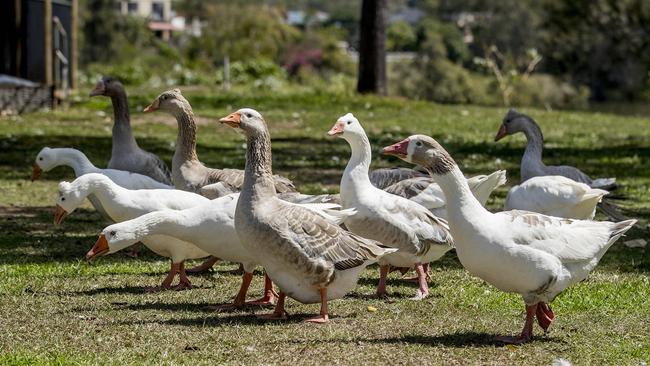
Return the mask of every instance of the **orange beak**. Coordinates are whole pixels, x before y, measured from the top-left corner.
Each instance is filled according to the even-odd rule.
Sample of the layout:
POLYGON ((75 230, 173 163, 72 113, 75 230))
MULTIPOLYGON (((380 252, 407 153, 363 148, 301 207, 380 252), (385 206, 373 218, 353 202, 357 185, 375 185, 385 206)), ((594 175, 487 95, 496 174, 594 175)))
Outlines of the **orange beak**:
POLYGON ((148 113, 153 112, 159 109, 159 100, 157 99, 155 99, 150 105, 144 108, 143 112, 148 113))
POLYGON ((221 118, 219 121, 220 123, 224 123, 230 126, 230 127, 237 128, 240 126, 241 120, 241 114, 238 112, 234 112, 225 117, 221 118))
POLYGON ((89 94, 90 97, 102 95, 104 95, 105 91, 105 87, 104 82, 100 80, 96 83, 95 87, 89 94))
POLYGON ((408 155, 408 151, 409 139, 406 139, 402 141, 386 147, 384 147, 382 153, 386 155, 391 155, 396 156, 402 159, 406 158, 408 155))
POLYGON ((502 124, 499 129, 494 139, 495 142, 499 141, 501 139, 507 135, 507 131, 505 127, 506 126, 502 124))
POLYGON ((41 175, 43 171, 38 164, 35 163, 33 167, 31 179, 31 181, 33 181, 39 178, 41 175))
POLYGON ((107 241, 104 235, 100 234, 98 239, 94 245, 86 255, 86 260, 89 261, 93 260, 96 256, 99 256, 105 254, 109 251, 109 246, 107 241))
POLYGON ((61 206, 57 204, 54 216, 54 223, 55 225, 59 225, 68 214, 61 206))
POLYGON ((344 130, 344 122, 340 121, 337 121, 332 128, 328 131, 328 135, 331 136, 337 136, 343 134, 344 130))

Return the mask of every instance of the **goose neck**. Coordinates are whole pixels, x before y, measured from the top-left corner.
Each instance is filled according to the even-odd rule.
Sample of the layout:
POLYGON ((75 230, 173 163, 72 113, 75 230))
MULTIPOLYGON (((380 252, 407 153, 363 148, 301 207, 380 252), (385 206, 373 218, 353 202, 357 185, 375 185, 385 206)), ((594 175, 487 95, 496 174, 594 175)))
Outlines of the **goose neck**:
POLYGON ((348 177, 357 184, 371 184, 369 178, 369 169, 371 162, 371 147, 367 137, 365 134, 360 136, 356 135, 344 138, 347 140, 351 148, 351 156, 343 175, 348 177))
POLYGON ((125 92, 121 92, 111 96, 114 114, 114 123, 112 131, 113 145, 113 150, 119 152, 123 152, 125 148, 132 147, 137 147, 137 143, 132 133, 127 97, 125 92))
POLYGON ((98 170, 83 153, 77 150, 73 149, 60 149, 57 155, 59 160, 62 165, 66 165, 71 167, 74 171, 76 177, 92 172, 94 172, 98 170))
MULTIPOLYGON (((269 133, 265 130, 248 136, 247 141, 247 147, 244 183, 242 189, 242 194, 248 198, 254 200, 264 197, 271 197, 276 195, 272 172, 272 162, 271 143, 269 133)), ((239 203, 245 200, 240 199, 239 203)))
POLYGON ((480 221, 477 216, 489 213, 480 203, 472 193, 468 184, 458 166, 454 164, 454 166, 447 172, 432 175, 435 181, 438 183, 444 194, 450 224, 455 221, 459 222, 472 224, 478 221, 480 221))
POLYGON ((188 106, 183 106, 174 113, 174 117, 176 118, 178 126, 178 134, 175 154, 173 159, 175 163, 173 164, 179 166, 184 162, 190 160, 199 160, 196 151, 196 129, 197 129, 192 109, 188 106))
POLYGON ((532 163, 542 163, 543 139, 543 135, 540 128, 535 122, 529 121, 525 126, 523 130, 524 135, 526 136, 527 142, 526 148, 524 154, 524 160, 529 161, 532 163))
POLYGON ((82 198, 92 194, 101 201, 103 205, 114 200, 114 198, 118 195, 121 188, 112 182, 109 178, 99 174, 95 174, 91 175, 84 175, 76 180, 76 188, 82 198))

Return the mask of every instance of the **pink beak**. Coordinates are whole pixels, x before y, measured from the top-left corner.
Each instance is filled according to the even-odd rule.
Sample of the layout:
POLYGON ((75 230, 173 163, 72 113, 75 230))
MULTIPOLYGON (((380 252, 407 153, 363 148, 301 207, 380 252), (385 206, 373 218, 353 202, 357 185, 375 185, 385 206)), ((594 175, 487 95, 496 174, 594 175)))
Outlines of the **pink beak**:
POLYGON ((97 82, 94 89, 90 92, 89 96, 94 96, 103 95, 105 92, 105 87, 104 82, 100 80, 100 81, 97 82))
POLYGON ((406 158, 408 155, 408 151, 409 139, 407 138, 402 141, 386 147, 383 149, 382 153, 386 155, 393 155, 398 157, 402 159, 406 158))
POLYGON ((332 128, 328 131, 328 135, 331 136, 335 136, 343 134, 344 130, 344 123, 341 121, 337 121, 332 128))

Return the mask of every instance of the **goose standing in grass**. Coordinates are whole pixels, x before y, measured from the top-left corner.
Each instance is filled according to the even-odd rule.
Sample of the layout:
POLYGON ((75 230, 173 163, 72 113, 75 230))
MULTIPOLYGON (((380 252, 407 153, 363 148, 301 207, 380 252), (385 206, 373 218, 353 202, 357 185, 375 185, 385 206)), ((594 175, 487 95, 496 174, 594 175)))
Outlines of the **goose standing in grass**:
MULTIPOLYGON (((255 258, 240 241, 236 233, 234 218, 239 192, 207 202, 194 207, 181 210, 164 210, 152 212, 133 219, 108 226, 102 232, 96 244, 88 254, 88 260, 98 255, 111 253, 153 236, 165 235, 194 245, 213 256, 225 260, 242 264, 244 272, 239 292, 236 296, 233 303, 219 308, 240 307, 246 304, 266 305, 275 303, 276 298, 270 278, 265 276, 264 296, 256 301, 246 302, 246 295, 253 276, 253 270, 258 264, 255 258)), ((334 211, 341 206, 334 204, 307 204, 303 207, 315 210, 328 217, 332 222, 339 223, 350 213, 343 211, 334 211)))
MULTIPOLYGON (((90 173, 96 173, 105 175, 118 185, 127 189, 173 189, 173 187, 167 185, 159 182, 147 176, 131 172, 113 169, 102 169, 98 168, 92 164, 85 154, 78 150, 71 148, 53 148, 45 147, 37 154, 31 177, 32 181, 38 179, 43 173, 62 165, 71 167, 77 177, 90 173)), ((111 221, 110 217, 95 196, 91 194, 87 197, 95 209, 106 219, 111 221)))
POLYGON ((532 339, 534 319, 546 331, 555 317, 549 305, 554 298, 569 286, 585 279, 611 245, 635 224, 636 219, 616 223, 566 219, 518 210, 500 212, 495 214, 488 211, 473 196, 459 168, 449 154, 432 138, 422 135, 415 135, 383 149, 385 154, 397 156, 405 161, 425 167, 442 188, 448 203, 449 224, 459 260, 468 271, 503 291, 522 294, 526 307, 526 320, 521 334, 513 337, 497 337, 498 340, 509 343, 523 343, 532 339))
MULTIPOLYGON (((176 118, 178 125, 178 134, 176 148, 172 163, 172 175, 174 184, 176 188, 201 194, 209 198, 215 198, 226 193, 233 193, 240 190, 244 181, 244 171, 239 169, 219 169, 207 168, 199 161, 196 151, 196 125, 193 112, 189 103, 182 95, 178 88, 161 93, 144 111, 149 112, 160 110, 170 114, 176 118)), ((289 179, 275 175, 273 179, 275 188, 278 193, 291 192, 295 191, 295 187, 289 179)))
POLYGON ((526 136, 527 142, 526 148, 521 161, 521 182, 524 182, 533 177, 555 175, 563 176, 571 179, 577 182, 584 183, 593 188, 609 190, 616 188, 616 178, 601 178, 593 180, 586 174, 574 167, 570 166, 548 166, 544 164, 542 159, 543 145, 544 141, 542 132, 538 124, 530 117, 511 108, 506 115, 494 139, 497 142, 506 136, 521 132, 526 136))
POLYGON ((340 298, 355 287, 360 274, 366 266, 375 262, 382 256, 395 250, 382 248, 377 243, 346 231, 323 215, 303 207, 280 200, 277 196, 272 170, 271 142, 266 123, 258 112, 252 109, 240 109, 219 121, 243 131, 247 138, 245 177, 235 214, 235 227, 240 240, 257 259, 280 289, 279 299, 273 312, 263 317, 270 319, 284 319, 286 315, 284 304, 287 295, 303 303, 321 303, 320 315, 305 321, 319 323, 328 322, 328 300, 340 298))
MULTIPOLYGON (((94 195, 104 208, 111 219, 115 222, 120 222, 132 219, 151 212, 165 209, 180 210, 196 206, 208 202, 207 198, 190 192, 168 189, 149 189, 131 190, 121 187, 102 174, 90 173, 82 176, 71 182, 60 182, 59 187, 54 222, 59 225, 64 218, 78 207, 88 195, 94 195)), ((182 289, 191 287, 191 283, 187 277, 184 268, 184 260, 207 257, 209 254, 190 243, 169 236, 157 235, 143 239, 143 244, 157 254, 171 259, 171 267, 169 273, 160 286, 150 289, 152 290, 169 289, 177 273, 180 277, 180 282, 176 289, 182 289)))
POLYGON ((127 97, 124 87, 118 80, 108 76, 103 76, 96 84, 95 88, 90 92, 90 96, 106 96, 111 98, 114 114, 114 122, 112 132, 112 148, 111 157, 108 164, 108 168, 133 172, 148 176, 167 185, 171 184, 171 174, 166 164, 157 156, 140 148, 137 143, 133 135, 131 128, 127 97))
POLYGON ((391 265, 396 267, 405 268, 415 267, 418 278, 419 288, 414 298, 418 300, 427 296, 429 291, 426 275, 423 265, 440 258, 452 248, 453 241, 445 220, 439 218, 418 203, 396 195, 388 193, 372 185, 369 178, 368 172, 371 161, 371 147, 365 132, 359 122, 352 114, 348 113, 338 119, 328 134, 341 137, 349 143, 351 148, 351 157, 341 179, 340 190, 342 206, 346 208, 355 208, 358 212, 345 221, 346 227, 354 233, 377 241, 388 247, 399 248, 399 252, 387 255, 380 259, 380 278, 377 290, 377 296, 386 296, 386 279, 391 265))
POLYGON ((537 176, 530 179, 510 189, 505 202, 505 210, 519 210, 530 211, 546 215, 566 218, 581 219, 593 219, 597 205, 609 191, 593 188, 586 184, 577 182, 563 176, 537 176))

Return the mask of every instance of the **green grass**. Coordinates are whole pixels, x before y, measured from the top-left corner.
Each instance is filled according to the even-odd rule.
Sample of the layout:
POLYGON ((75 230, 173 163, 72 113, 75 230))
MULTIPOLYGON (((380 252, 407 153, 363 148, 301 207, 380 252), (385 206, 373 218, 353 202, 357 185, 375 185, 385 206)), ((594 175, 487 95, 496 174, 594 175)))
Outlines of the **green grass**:
MULTIPOLYGON (((464 272, 453 251, 434 264, 430 297, 418 303, 408 300, 416 288, 394 272, 390 277, 388 302, 369 298, 377 283, 377 267, 365 271, 355 292, 331 305, 332 321, 323 327, 304 324, 299 320, 318 311, 318 306, 288 301, 289 321, 262 323, 253 316, 267 309, 251 309, 222 313, 204 312, 203 306, 229 302, 239 286, 234 264, 219 264, 211 275, 193 277, 194 290, 146 294, 142 290, 161 281, 169 263, 146 250, 137 260, 120 253, 88 265, 82 258, 105 223, 87 204, 58 227, 51 225, 57 181, 74 179, 71 170, 63 167, 47 173, 37 183, 27 180, 36 153, 44 146, 56 147, 71 146, 83 150, 96 165, 105 166, 110 153, 111 108, 105 98, 79 102, 69 110, 0 118, 0 299, 0 364, 249 364, 253 363, 360 364, 550 364, 554 359, 565 358, 576 364, 637 364, 650 361, 650 250, 614 245, 589 279, 565 291, 553 304, 557 319, 546 336, 536 327, 537 338, 526 346, 506 347, 493 342, 493 335, 519 332, 523 319, 523 303, 518 296, 503 293, 464 272)), ((274 172, 290 176, 306 193, 335 192, 350 150, 344 140, 327 138, 326 132, 340 115, 351 111, 363 122, 375 150, 417 132, 432 135, 447 147, 468 175, 507 168, 511 184, 518 182, 518 163, 524 147, 524 136, 511 137, 500 143, 491 142, 505 109, 468 106, 442 106, 429 103, 371 97, 308 94, 282 95, 219 94, 198 90, 186 95, 205 124, 199 125, 199 157, 210 167, 242 167, 244 162, 243 137, 216 122, 217 118, 247 105, 264 113, 274 139, 274 172)), ((642 221, 624 240, 649 237, 645 228, 650 218, 650 130, 650 119, 597 113, 525 110, 539 121, 547 139, 546 162, 577 165, 593 176, 616 176, 623 187, 625 213, 642 221)), ((146 90, 132 98, 134 129, 140 145, 170 162, 176 134, 175 122, 165 114, 144 115, 139 112, 157 93, 146 90)), ((396 159, 374 156, 373 167, 404 165, 396 159)), ((508 188, 500 189, 488 204, 494 210, 500 208, 508 188)), ((261 276, 256 277, 249 296, 261 295, 261 276)))

